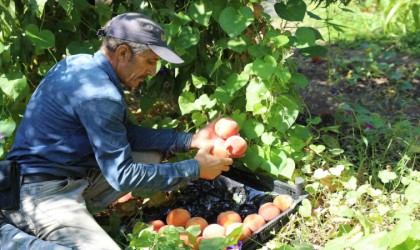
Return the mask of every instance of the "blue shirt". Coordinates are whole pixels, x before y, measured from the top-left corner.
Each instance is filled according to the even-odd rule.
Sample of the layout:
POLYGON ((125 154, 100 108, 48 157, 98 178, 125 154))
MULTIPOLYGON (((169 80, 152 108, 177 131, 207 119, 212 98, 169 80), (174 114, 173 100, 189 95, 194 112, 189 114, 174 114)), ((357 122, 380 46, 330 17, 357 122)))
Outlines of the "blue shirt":
POLYGON ((148 164, 134 163, 132 157, 132 151, 145 151, 150 150, 161 151, 165 155, 174 152, 181 152, 189 150, 192 134, 166 129, 156 130, 133 125, 127 118, 127 105, 125 101, 122 87, 116 73, 103 53, 99 51, 92 56, 85 54, 70 56, 58 63, 47 73, 30 99, 26 111, 17 131, 14 144, 7 157, 11 160, 15 160, 21 167, 21 174, 46 173, 59 176, 85 177, 90 168, 99 168, 107 180, 114 189, 121 191, 130 191, 135 188, 146 191, 173 190, 180 185, 199 178, 199 166, 197 161, 193 159, 174 163, 148 164))

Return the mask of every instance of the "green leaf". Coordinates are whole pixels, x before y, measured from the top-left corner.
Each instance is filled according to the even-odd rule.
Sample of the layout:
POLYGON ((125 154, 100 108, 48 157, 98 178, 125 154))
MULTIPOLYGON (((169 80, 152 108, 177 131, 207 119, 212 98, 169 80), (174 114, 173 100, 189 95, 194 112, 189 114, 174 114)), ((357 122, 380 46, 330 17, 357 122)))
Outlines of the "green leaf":
POLYGON ((97 39, 93 39, 95 40, 85 41, 73 41, 68 44, 66 48, 66 54, 69 55, 73 55, 82 53, 91 54, 95 53, 100 44, 100 41, 97 39))
POLYGON ((225 238, 219 237, 215 237, 217 238, 206 239, 202 239, 200 242, 200 250, 208 250, 223 249, 225 246, 227 239, 225 238))
POLYGON ((244 163, 244 166, 253 171, 254 171, 263 163, 264 159, 264 151, 260 146, 256 145, 251 145, 251 147, 248 147, 248 148, 243 159, 244 163))
POLYGON ((407 200, 411 202, 416 203, 420 202, 420 195, 419 197, 420 191, 420 182, 415 181, 411 181, 404 193, 407 200))
POLYGON ((203 124, 208 121, 208 120, 207 116, 203 114, 200 112, 195 112, 191 115, 191 119, 196 127, 200 127, 201 124, 203 124))
POLYGON ((307 47, 305 48, 299 49, 299 54, 300 54, 306 57, 318 57, 325 56, 328 52, 327 48, 323 46, 318 45, 314 45, 314 46, 307 47))
POLYGON ((231 7, 227 7, 221 12, 218 20, 221 27, 230 37, 235 37, 239 35, 243 31, 254 21, 254 17, 253 12, 251 8, 243 6, 237 9, 231 7))
POLYGON ((192 82, 195 87, 199 89, 203 88, 201 87, 207 84, 207 79, 205 77, 197 76, 193 74, 192 77, 192 82))
POLYGON ((174 47, 178 50, 184 50, 191 47, 195 45, 199 42, 200 36, 199 30, 196 27, 192 28, 188 26, 182 28, 180 34, 177 36, 176 41, 174 47))
POLYGON ((278 98, 276 103, 271 107, 270 112, 271 115, 268 120, 269 125, 277 129, 281 133, 285 133, 295 122, 298 116, 299 112, 299 107, 296 100, 290 96, 283 95, 278 98))
POLYGON ((245 134, 246 138, 250 139, 251 140, 257 138, 258 138, 264 133, 265 129, 264 124, 263 124, 259 122, 255 119, 249 119, 247 120, 246 120, 244 125, 243 127, 243 131, 245 134))
POLYGON ((266 55, 263 60, 259 59, 257 59, 253 62, 252 67, 253 70, 257 76, 262 78, 266 80, 270 78, 275 72, 276 71, 277 63, 276 59, 272 56, 270 55, 266 55))
POLYGON ((314 29, 309 27, 299 27, 296 31, 295 35, 297 39, 296 44, 297 42, 297 47, 300 48, 309 47, 315 45, 316 37, 316 35, 314 29))
POLYGON ((29 92, 29 88, 28 86, 26 77, 20 72, 18 71, 14 71, 16 72, 12 72, 5 75, 4 74, 0 76, 0 87, 3 92, 7 95, 14 100, 17 100, 18 98, 26 96, 29 92))
POLYGON ((412 229, 412 223, 409 218, 410 217, 404 217, 406 218, 402 218, 387 236, 387 240, 389 241, 389 246, 392 250, 392 247, 396 246, 404 242, 409 236, 412 229))
POLYGON ((271 37, 270 39, 273 43, 273 44, 276 48, 280 48, 288 44, 289 42, 289 37, 285 35, 279 35, 277 36, 271 37))
POLYGON ((296 165, 294 160, 290 158, 287 158, 284 166, 279 169, 280 171, 279 175, 280 175, 288 179, 292 179, 293 173, 294 175, 295 167, 296 165))
POLYGON ((246 50, 248 45, 250 42, 249 38, 247 36, 243 35, 239 36, 240 37, 229 39, 229 41, 227 43, 228 48, 236 52, 241 53, 246 50))
POLYGON ((312 207, 312 206, 309 200, 305 198, 304 200, 303 198, 301 205, 299 207, 298 211, 301 216, 304 217, 308 218, 311 217, 312 207))
POLYGON ((260 79, 253 78, 248 85, 246 91, 246 102, 247 100, 246 107, 246 111, 250 111, 252 112, 254 111, 254 107, 255 105, 263 103, 264 99, 265 101, 269 92, 264 82, 258 80, 260 79))
POLYGON ((290 21, 303 21, 306 11, 307 6, 303 0, 289 0, 286 4, 282 2, 281 2, 274 4, 274 6, 275 10, 279 17, 285 20, 290 21))
POLYGON ((1 134, 6 137, 10 137, 12 135, 16 128, 16 124, 12 118, 10 116, 9 118, 2 120, 0 120, 0 134, 1 134))
POLYGON ((197 23, 202 25, 206 27, 208 27, 209 22, 212 14, 211 3, 211 2, 201 0, 199 1, 193 2, 189 5, 187 13, 191 18, 193 20, 197 23))
POLYGON ((319 155, 320 154, 324 151, 325 151, 325 146, 323 145, 316 145, 312 144, 308 147, 317 154, 319 155))
POLYGON ((381 232, 367 235, 363 237, 356 242, 351 245, 352 249, 357 250, 375 249, 376 250, 385 250, 389 249, 387 244, 388 238, 388 234, 385 230, 381 232))
POLYGON ((391 181, 396 179, 397 177, 396 173, 391 171, 385 170, 381 170, 383 171, 379 171, 378 176, 384 184, 385 183, 389 183, 391 181))
POLYGON ((49 30, 39 30, 39 27, 34 24, 29 24, 26 28, 25 33, 28 38, 34 43, 36 49, 40 50, 47 49, 51 48, 55 46, 55 37, 54 33, 49 30))
POLYGON ((202 106, 196 103, 196 99, 194 94, 190 92, 184 92, 179 96, 178 101, 182 116, 183 115, 188 114, 193 112, 194 111, 200 111, 202 106))
POLYGON ((292 83, 297 84, 300 88, 304 89, 308 84, 308 81, 305 75, 298 73, 293 73, 290 80, 292 83))

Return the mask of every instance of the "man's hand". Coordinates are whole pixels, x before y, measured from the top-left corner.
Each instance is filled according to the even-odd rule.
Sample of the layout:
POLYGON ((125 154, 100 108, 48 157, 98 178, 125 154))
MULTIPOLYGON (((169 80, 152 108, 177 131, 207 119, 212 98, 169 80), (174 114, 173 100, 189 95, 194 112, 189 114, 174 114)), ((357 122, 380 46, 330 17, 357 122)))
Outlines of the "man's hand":
POLYGON ((218 120, 222 118, 221 116, 219 117, 208 124, 203 128, 199 130, 196 134, 193 135, 190 147, 192 149, 200 149, 204 148, 213 147, 214 145, 214 140, 218 139, 218 137, 215 132, 215 125, 218 120))
POLYGON ((229 171, 230 167, 229 166, 233 164, 233 162, 232 158, 229 158, 217 157, 210 154, 210 147, 206 147, 199 150, 194 158, 196 160, 197 160, 200 166, 200 178, 206 179, 208 180, 212 180, 214 179, 222 173, 222 171, 229 171))

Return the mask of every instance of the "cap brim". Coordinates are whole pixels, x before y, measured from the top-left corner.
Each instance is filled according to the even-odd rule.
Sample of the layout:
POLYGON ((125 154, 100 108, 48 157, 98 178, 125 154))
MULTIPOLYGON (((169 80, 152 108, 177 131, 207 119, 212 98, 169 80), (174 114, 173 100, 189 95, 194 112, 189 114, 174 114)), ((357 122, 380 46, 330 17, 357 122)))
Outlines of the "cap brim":
POLYGON ((160 57, 164 60, 170 63, 177 64, 179 64, 184 63, 184 59, 183 61, 174 51, 173 52, 170 48, 156 45, 149 45, 150 49, 154 52, 160 57))

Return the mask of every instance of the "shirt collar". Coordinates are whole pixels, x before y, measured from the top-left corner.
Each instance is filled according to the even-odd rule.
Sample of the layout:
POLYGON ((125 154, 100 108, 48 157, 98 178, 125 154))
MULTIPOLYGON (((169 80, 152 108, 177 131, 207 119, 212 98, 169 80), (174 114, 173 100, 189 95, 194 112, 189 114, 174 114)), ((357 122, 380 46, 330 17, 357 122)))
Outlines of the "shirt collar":
POLYGON ((124 93, 123 90, 122 86, 120 82, 116 73, 111 64, 102 51, 98 50, 94 55, 94 59, 95 59, 99 67, 103 69, 109 76, 114 85, 116 86, 121 93, 122 94, 124 93))

